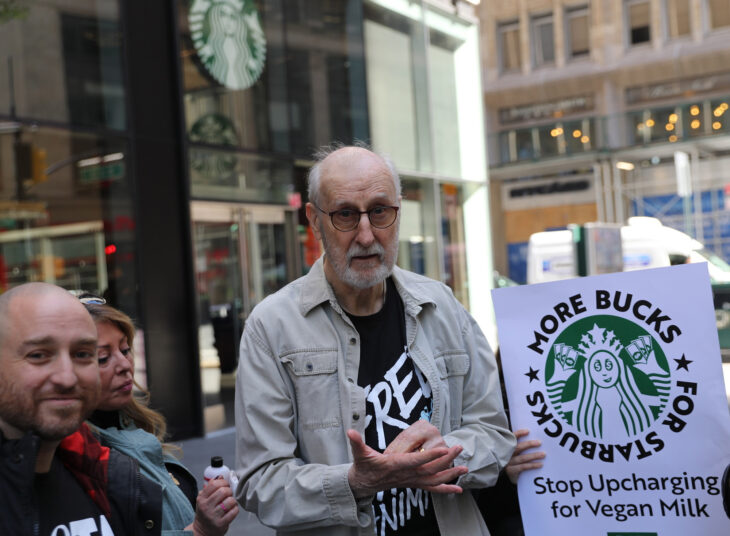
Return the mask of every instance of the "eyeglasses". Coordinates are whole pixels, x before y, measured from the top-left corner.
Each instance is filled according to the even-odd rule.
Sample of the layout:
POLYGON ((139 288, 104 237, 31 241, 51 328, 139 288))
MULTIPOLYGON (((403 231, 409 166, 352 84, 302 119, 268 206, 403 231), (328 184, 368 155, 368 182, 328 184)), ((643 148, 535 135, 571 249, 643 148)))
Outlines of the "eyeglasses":
POLYGON ((80 290, 70 290, 69 292, 77 298, 78 298, 81 303, 85 305, 89 304, 102 305, 106 304, 106 300, 102 297, 98 296, 86 291, 80 290))
POLYGON ((342 209, 330 212, 326 212, 315 204, 312 203, 318 210, 330 217, 333 226, 338 230, 342 232, 348 232, 356 229, 359 224, 362 214, 367 214, 370 223, 374 228, 383 229, 390 227, 395 222, 399 208, 398 206, 389 206, 379 205, 365 211, 360 211, 350 208, 342 209))

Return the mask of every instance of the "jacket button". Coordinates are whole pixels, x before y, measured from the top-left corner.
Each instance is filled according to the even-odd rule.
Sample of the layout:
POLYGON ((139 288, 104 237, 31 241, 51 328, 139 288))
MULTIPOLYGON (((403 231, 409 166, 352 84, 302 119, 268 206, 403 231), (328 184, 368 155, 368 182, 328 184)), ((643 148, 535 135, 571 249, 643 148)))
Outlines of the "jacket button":
POLYGON ((359 413, 353 413, 352 418, 354 421, 358 421, 360 417, 359 413))
POLYGON ((311 372, 313 370, 313 366, 311 362, 307 362, 309 363, 306 363, 306 370, 311 372))
POLYGON ((352 337, 353 338, 350 338, 349 342, 351 345, 355 345, 357 341, 356 338, 352 337))
POLYGON ((15 463, 19 463, 23 461, 24 457, 25 456, 21 453, 16 453, 13 458, 13 462, 15 463))
POLYGON ((349 383, 354 384, 354 382, 353 378, 348 377, 347 380, 349 383))
POLYGON ((146 520, 144 524, 145 528, 149 530, 153 529, 155 525, 154 521, 152 520, 146 520))

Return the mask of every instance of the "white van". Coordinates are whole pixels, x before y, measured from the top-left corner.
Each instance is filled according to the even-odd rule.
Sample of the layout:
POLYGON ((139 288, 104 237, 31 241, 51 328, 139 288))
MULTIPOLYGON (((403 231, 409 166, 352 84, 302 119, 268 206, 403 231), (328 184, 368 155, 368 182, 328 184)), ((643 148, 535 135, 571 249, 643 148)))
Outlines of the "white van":
MULTIPOLYGON (((624 271, 666 266, 688 262, 707 262, 711 278, 715 282, 730 282, 730 265, 717 256, 705 249, 701 243, 678 230, 663 225, 659 219, 647 217, 631 217, 626 225, 621 227, 621 240, 624 271)), ((576 254, 572 230, 560 230, 535 233, 529 238, 527 258, 527 284, 571 278, 578 276, 575 261, 576 254)))

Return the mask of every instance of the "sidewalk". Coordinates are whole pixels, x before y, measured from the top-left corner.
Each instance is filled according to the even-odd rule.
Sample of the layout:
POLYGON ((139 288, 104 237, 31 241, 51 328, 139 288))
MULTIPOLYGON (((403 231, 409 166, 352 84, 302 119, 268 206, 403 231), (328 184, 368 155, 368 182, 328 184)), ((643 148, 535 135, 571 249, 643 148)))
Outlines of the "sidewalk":
MULTIPOLYGON (((203 471, 209 465, 211 456, 222 456, 226 465, 232 468, 235 464, 234 460, 235 448, 235 432, 233 427, 209 433, 206 437, 191 439, 178 443, 183 449, 182 463, 198 478, 199 489, 203 484, 203 471)), ((239 506, 239 515, 229 528, 228 535, 233 536, 273 536, 275 531, 259 523, 256 516, 245 511, 239 506)))

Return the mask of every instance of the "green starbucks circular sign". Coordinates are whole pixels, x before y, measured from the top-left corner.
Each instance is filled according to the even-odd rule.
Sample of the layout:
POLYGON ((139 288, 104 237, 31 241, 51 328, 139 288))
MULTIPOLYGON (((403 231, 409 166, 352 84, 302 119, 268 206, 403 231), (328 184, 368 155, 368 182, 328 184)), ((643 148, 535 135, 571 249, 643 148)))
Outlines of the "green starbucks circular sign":
POLYGON ((194 46, 203 65, 213 78, 225 87, 232 89, 245 89, 251 87, 259 78, 265 65, 266 49, 266 41, 260 22, 259 14, 252 0, 192 0, 189 15, 190 32, 194 46))
POLYGON ((669 399, 671 379, 667 359, 660 346, 650 333, 640 325, 624 318, 610 315, 595 315, 577 321, 562 331, 553 344, 546 363, 546 391, 551 403, 563 420, 587 436, 601 440, 609 429, 609 437, 625 431, 625 437, 633 437, 649 429, 662 413, 669 399))

